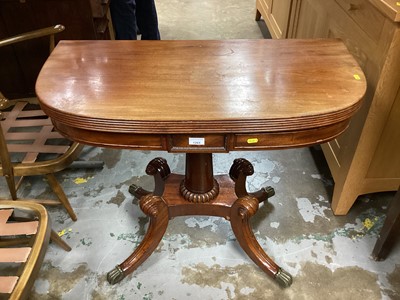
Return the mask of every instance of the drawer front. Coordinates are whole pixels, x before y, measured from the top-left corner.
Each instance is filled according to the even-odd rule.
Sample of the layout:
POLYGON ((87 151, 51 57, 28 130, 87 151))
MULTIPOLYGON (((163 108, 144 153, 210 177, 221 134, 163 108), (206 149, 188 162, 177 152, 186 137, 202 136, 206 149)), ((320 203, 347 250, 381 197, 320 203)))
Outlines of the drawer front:
POLYGON ((344 42, 349 50, 354 56, 367 76, 369 84, 375 87, 379 76, 380 68, 382 61, 383 52, 387 51, 387 41, 384 37, 389 34, 383 31, 385 24, 385 18, 375 7, 370 4, 368 0, 334 0, 330 9, 330 36, 341 38, 344 42))
POLYGON ((168 152, 191 153, 202 153, 223 152, 227 152, 226 142, 227 138, 224 134, 200 134, 188 135, 170 135, 168 138, 168 152))
MULTIPOLYGON (((366 27, 356 22, 360 21, 365 22, 365 19, 368 14, 367 11, 375 15, 375 13, 381 14, 373 7, 369 5, 368 9, 364 4, 355 4, 361 2, 367 2, 366 0, 362 1, 353 1, 355 2, 350 4, 351 0, 334 0, 331 12, 330 33, 333 37, 341 38, 362 68, 366 74, 379 74, 380 55, 377 51, 380 35, 376 34, 382 30, 384 24, 374 23, 370 23, 374 26, 376 26, 376 30, 369 30, 370 26, 366 27)), ((371 76, 367 76, 369 81, 371 80, 371 76)), ((376 81, 378 77, 374 77, 376 81)))
POLYGON ((261 134, 238 134, 234 135, 233 142, 233 150, 253 150, 290 148, 290 147, 308 145, 302 138, 301 141, 297 141, 297 134, 283 133, 265 133, 261 134))
POLYGON ((342 8, 347 15, 354 20, 358 27, 363 31, 372 39, 376 42, 379 41, 385 20, 384 15, 379 12, 369 1, 365 0, 335 0, 342 8))
POLYGON ((230 143, 232 150, 244 150, 281 149, 306 146, 323 143, 335 137, 344 131, 348 125, 347 120, 334 125, 307 130, 302 130, 290 132, 269 133, 249 134, 234 134, 230 143))
POLYGON ((390 35, 383 28, 387 28, 384 16, 367 0, 302 0, 299 10, 298 16, 295 21, 296 26, 293 30, 291 37, 298 38, 341 38, 349 50, 363 69, 367 76, 368 84, 375 88, 382 62, 382 58, 387 50, 388 42, 385 36, 390 35))
POLYGON ((165 136, 161 135, 143 134, 135 134, 120 132, 122 133, 108 132, 94 132, 90 130, 76 128, 68 126, 53 120, 53 123, 56 129, 65 136, 78 142, 90 145, 106 147, 129 149, 146 150, 167 150, 165 140, 165 136))

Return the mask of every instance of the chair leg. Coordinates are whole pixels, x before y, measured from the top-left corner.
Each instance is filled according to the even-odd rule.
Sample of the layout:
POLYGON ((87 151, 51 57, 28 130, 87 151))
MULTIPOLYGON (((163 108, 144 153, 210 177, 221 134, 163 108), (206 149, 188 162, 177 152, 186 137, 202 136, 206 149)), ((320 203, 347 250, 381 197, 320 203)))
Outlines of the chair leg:
POLYGON ((49 173, 51 174, 46 174, 46 177, 50 186, 55 194, 56 194, 60 201, 63 205, 67 211, 73 221, 77 221, 77 218, 72 207, 71 207, 70 203, 63 190, 61 186, 53 173, 49 173))
POLYGON ((16 188, 14 176, 11 176, 7 175, 5 176, 10 193, 13 200, 16 200, 17 198, 17 190, 16 188))
POLYGON ((63 249, 68 252, 71 251, 71 247, 62 239, 60 237, 54 230, 51 230, 50 240, 55 243, 63 249))

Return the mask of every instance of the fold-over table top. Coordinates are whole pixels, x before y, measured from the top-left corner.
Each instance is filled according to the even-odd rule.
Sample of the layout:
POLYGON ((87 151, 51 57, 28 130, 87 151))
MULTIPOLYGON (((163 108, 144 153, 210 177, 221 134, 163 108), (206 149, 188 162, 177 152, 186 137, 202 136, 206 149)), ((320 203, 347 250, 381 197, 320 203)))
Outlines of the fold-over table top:
POLYGON ((169 41, 61 41, 50 56, 41 71, 36 84, 36 91, 44 111, 58 124, 69 127, 102 132, 145 134, 223 133, 274 132, 315 129, 348 120, 359 107, 366 88, 366 82, 363 72, 341 41, 337 39, 289 40, 211 40, 197 41, 193 40, 169 41))

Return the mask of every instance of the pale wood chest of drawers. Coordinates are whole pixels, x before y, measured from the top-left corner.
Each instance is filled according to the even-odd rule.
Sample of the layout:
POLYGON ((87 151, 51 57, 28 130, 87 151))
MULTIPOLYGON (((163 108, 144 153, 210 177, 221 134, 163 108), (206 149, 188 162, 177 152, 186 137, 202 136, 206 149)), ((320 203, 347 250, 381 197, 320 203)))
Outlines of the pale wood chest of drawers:
MULTIPOLYGON (((271 33, 274 38, 309 38, 334 37, 341 38, 359 63, 367 77, 368 89, 363 106, 351 122, 349 129, 338 138, 321 146, 335 182, 332 204, 332 208, 335 214, 340 215, 346 214, 354 203, 359 195, 376 192, 397 190, 400 184, 400 7, 397 0, 293 0, 285 6, 286 11, 277 13, 273 8, 276 1, 264 0, 257 0, 257 9, 264 19, 275 19, 270 16, 264 16, 266 12, 258 9, 269 1, 269 13, 284 17, 279 19, 280 36, 271 33)), ((268 28, 273 31, 273 27, 266 21, 268 28)))

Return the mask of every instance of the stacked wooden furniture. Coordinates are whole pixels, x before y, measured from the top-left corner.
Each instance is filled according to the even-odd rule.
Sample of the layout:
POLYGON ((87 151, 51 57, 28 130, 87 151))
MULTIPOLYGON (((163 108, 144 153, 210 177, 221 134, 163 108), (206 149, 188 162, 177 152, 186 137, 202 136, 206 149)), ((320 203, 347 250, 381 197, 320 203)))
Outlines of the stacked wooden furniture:
POLYGON ((368 88, 363 107, 352 121, 348 130, 338 138, 321 146, 326 158, 335 182, 332 204, 332 208, 335 214, 342 215, 347 213, 359 195, 376 192, 397 190, 400 183, 400 38, 400 2, 392 0, 257 0, 257 19, 263 16, 273 38, 310 38, 333 37, 341 38, 361 66, 367 78, 368 88))
MULTIPOLYGON (((84 40, 109 39, 113 37, 111 22, 108 12, 110 0, 0 0, 0 39, 62 23, 66 29, 56 37, 56 42, 67 39, 84 40)), ((34 87, 37 76, 49 53, 47 40, 39 39, 25 43, 4 48, 0 50, 0 90, 10 99, 29 97, 35 96, 34 87)))

